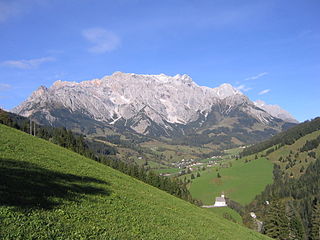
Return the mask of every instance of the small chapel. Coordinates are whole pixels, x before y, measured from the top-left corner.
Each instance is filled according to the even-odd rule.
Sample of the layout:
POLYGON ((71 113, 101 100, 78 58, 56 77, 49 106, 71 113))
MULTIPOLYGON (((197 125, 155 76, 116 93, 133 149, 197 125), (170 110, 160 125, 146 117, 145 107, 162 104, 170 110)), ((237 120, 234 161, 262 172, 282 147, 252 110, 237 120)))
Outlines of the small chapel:
POLYGON ((214 207, 225 207, 227 206, 225 198, 225 195, 222 193, 220 197, 216 197, 214 205, 214 207))

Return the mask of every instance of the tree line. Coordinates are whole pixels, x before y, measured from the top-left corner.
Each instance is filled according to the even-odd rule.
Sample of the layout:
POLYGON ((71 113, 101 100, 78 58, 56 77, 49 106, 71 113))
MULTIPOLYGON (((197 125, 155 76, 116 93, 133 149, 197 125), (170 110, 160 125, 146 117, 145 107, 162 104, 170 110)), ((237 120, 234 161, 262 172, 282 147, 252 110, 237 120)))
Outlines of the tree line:
POLYGON ((245 148, 241 154, 240 154, 242 157, 258 153, 273 146, 278 145, 280 146, 289 145, 293 144, 296 140, 306 135, 315 131, 320 130, 320 117, 318 117, 310 121, 306 121, 287 130, 283 132, 278 134, 267 140, 249 147, 245 148))
POLYGON ((315 139, 311 140, 307 140, 303 147, 299 150, 302 152, 312 150, 318 147, 320 143, 320 136, 319 136, 315 139))

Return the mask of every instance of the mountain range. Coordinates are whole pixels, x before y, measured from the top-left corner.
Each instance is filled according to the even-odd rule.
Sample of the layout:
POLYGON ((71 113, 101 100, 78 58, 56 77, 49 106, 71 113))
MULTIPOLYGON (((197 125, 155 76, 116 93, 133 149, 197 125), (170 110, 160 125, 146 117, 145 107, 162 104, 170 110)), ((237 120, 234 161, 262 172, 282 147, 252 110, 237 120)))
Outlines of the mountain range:
POLYGON ((188 143, 188 136, 205 136, 205 144, 222 136, 225 141, 240 144, 253 142, 264 139, 297 123, 291 114, 276 105, 269 105, 261 101, 253 102, 239 90, 229 84, 223 84, 215 88, 211 88, 197 85, 187 74, 182 75, 168 76, 164 74, 156 75, 146 75, 130 73, 115 72, 110 76, 106 76, 100 79, 78 82, 57 81, 50 87, 40 86, 28 99, 12 110, 12 112, 28 117, 42 124, 57 126, 64 126, 88 134, 106 133, 106 129, 115 132, 128 132, 153 138, 170 139, 180 139, 182 143, 188 143))

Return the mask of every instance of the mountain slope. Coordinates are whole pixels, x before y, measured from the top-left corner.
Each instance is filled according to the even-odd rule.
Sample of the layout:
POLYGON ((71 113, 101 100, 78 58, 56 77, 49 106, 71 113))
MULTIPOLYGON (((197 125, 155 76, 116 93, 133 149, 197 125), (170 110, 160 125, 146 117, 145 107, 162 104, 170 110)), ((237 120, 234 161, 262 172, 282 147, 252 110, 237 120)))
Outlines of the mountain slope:
POLYGON ((293 178, 298 178, 305 173, 308 166, 316 160, 316 158, 320 156, 320 146, 318 146, 309 150, 302 150, 308 141, 313 141, 319 138, 318 142, 320 142, 320 129, 304 136, 296 140, 293 144, 284 146, 268 154, 268 159, 274 163, 280 166, 280 168, 284 173, 293 178), (314 156, 312 152, 315 152, 314 156))
POLYGON ((258 100, 253 103, 256 105, 256 106, 264 110, 274 117, 279 118, 285 121, 294 123, 298 123, 298 121, 288 112, 277 105, 269 105, 264 102, 265 101, 258 100))
POLYGON ((278 147, 286 145, 290 145, 294 143, 295 141, 304 136, 313 132, 320 130, 320 117, 318 117, 310 121, 306 121, 285 131, 282 132, 267 140, 256 144, 247 148, 245 148, 241 154, 242 156, 246 156, 252 154, 256 154, 263 151, 273 147, 278 147))
POLYGON ((316 211, 320 205, 319 198, 320 200, 320 170, 320 119, 319 117, 309 121, 307 121, 279 134, 264 142, 252 146, 244 150, 242 154, 247 161, 252 161, 256 158, 263 156, 274 164, 273 175, 273 183, 267 186, 262 193, 256 196, 255 200, 250 203, 246 209, 247 213, 243 215, 245 224, 250 227, 256 229, 258 223, 250 217, 250 212, 255 212, 258 220, 263 222, 264 233, 271 237, 278 239, 319 239, 320 222, 314 219, 320 219, 320 211, 316 211), (312 230, 315 229, 318 235, 313 235, 312 230))
MULTIPOLYGON (((143 75, 117 72, 110 76, 78 83, 57 81, 49 88, 41 87, 36 91, 24 102, 13 110, 13 112, 32 118, 43 124, 57 126, 65 126, 72 129, 81 128, 83 133, 95 133, 99 129, 114 129, 120 132, 127 131, 153 137, 165 137, 170 138, 187 136, 191 134, 199 134, 199 131, 227 126, 231 129, 235 129, 239 126, 246 127, 249 131, 246 136, 255 131, 259 137, 266 138, 287 127, 293 120, 288 120, 289 117, 278 114, 269 113, 269 108, 262 109, 240 92, 229 84, 223 84, 216 88, 211 88, 199 86, 187 75, 168 76, 163 74, 157 75, 143 75)), ((238 139, 241 143, 252 143, 250 142, 242 141, 238 139)))
POLYGON ((267 186, 263 192, 255 198, 253 202, 248 205, 244 220, 248 227, 257 228, 253 220, 249 218, 249 212, 255 212, 258 219, 264 223, 264 232, 269 236, 278 239, 319 239, 320 219, 319 203, 320 181, 320 129, 297 139, 292 144, 283 146, 274 150, 271 148, 261 153, 264 154, 269 152, 268 159, 274 163, 273 177, 274 181, 271 185, 267 186), (286 237, 281 237, 275 233, 282 233, 286 237), (276 216, 282 216, 281 220, 276 216))
POLYGON ((79 155, 50 143, 0 124, 0 187, 0 239, 34 238, 43 239, 166 239, 266 239, 264 236, 227 221, 208 211, 181 200, 103 165, 85 158, 79 155))

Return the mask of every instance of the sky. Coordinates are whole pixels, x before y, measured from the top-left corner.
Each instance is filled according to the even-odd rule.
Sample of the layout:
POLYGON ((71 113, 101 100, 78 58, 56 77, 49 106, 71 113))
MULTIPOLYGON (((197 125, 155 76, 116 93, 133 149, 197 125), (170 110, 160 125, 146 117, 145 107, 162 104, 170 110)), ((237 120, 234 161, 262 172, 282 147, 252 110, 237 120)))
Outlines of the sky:
POLYGON ((291 113, 297 120, 302 121, 320 116, 320 0, 241 0, 163 0, 159 1, 145 0, 6 0, 0 0, 0 107, 8 110, 18 105, 41 85, 49 87, 57 80, 78 82, 110 75, 116 71, 143 74, 158 74, 163 73, 168 75, 187 74, 200 86, 216 87, 223 83, 229 83, 238 88, 252 100, 262 100, 269 104, 277 104, 291 113))

